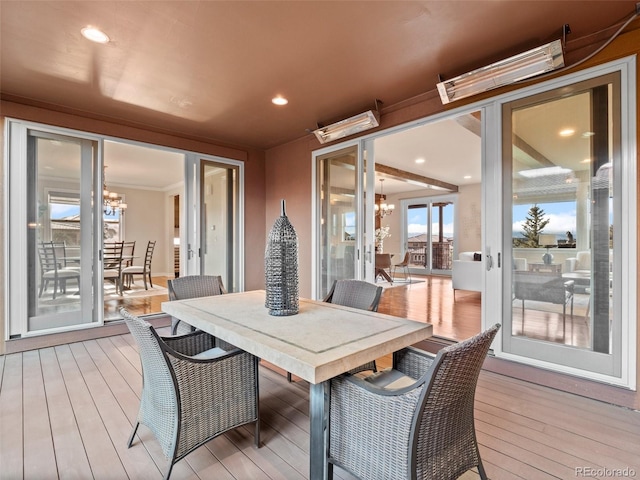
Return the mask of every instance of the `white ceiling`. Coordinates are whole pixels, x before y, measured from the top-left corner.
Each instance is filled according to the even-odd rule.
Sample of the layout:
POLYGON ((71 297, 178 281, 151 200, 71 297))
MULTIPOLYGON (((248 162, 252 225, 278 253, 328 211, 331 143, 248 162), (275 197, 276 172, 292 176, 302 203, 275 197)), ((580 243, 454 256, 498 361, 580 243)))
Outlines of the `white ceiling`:
MULTIPOLYGON (((477 121, 478 128, 471 127, 474 131, 469 130, 469 123, 454 118, 418 126, 377 139, 374 144, 375 162, 388 166, 458 186, 481 182, 481 139, 479 133, 479 120, 474 119, 473 124, 477 121), (424 159, 424 163, 417 164, 415 159, 424 159)), ((391 194, 420 189, 420 187, 379 175, 376 179, 385 178, 384 192, 391 194)), ((377 181, 377 187, 381 184, 377 181)))
POLYGON ((165 190, 183 182, 184 178, 184 155, 176 152, 164 150, 160 148, 151 148, 125 143, 106 141, 104 154, 107 167, 105 174, 108 186, 123 186, 159 190, 165 190))

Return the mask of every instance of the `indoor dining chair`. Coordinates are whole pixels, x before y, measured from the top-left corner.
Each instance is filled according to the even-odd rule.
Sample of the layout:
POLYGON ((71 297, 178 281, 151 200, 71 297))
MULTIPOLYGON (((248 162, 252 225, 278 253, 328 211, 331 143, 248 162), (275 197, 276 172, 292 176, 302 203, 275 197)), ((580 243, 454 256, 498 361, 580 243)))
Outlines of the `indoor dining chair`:
POLYGON ((150 287, 153 288, 151 273, 151 267, 153 254, 156 243, 156 241, 149 241, 146 250, 143 265, 139 266, 133 265, 134 266, 125 267, 122 271, 122 278, 127 281, 129 285, 133 282, 133 275, 142 275, 145 289, 148 290, 147 280, 150 287))
POLYGON ((105 281, 108 280, 115 284, 116 294, 122 295, 123 291, 122 274, 122 261, 124 242, 110 242, 103 245, 103 277, 105 281))
POLYGON ((140 424, 149 428, 161 446, 162 451, 169 462, 164 478, 168 480, 174 464, 199 447, 225 432, 246 424, 255 423, 254 440, 256 446, 260 446, 258 375, 258 358, 237 348, 228 351, 214 346, 214 338, 201 330, 186 335, 162 338, 149 323, 121 308, 120 312, 138 346, 142 368, 142 387, 138 416, 126 446, 131 447, 140 424))
POLYGON ((477 382, 484 360, 500 325, 496 325, 467 340, 441 349, 436 356, 412 347, 401 349, 393 354, 393 367, 364 378, 352 375, 342 375, 331 380, 329 430, 329 478, 332 478, 332 465, 338 465, 359 478, 369 480, 410 479, 449 480, 458 478, 469 469, 476 467, 481 479, 487 479, 477 444, 474 422, 474 401, 477 382))
POLYGON ((123 255, 124 267, 128 267, 133 265, 133 261, 136 241, 125 241, 123 248, 123 255))
POLYGON ((407 250, 401 263, 392 265, 392 278, 395 283, 395 274, 397 268, 401 268, 404 270, 405 282, 408 278, 408 283, 411 283, 411 274, 409 270, 410 256, 411 252, 407 250))
MULTIPOLYGON (((135 245, 136 241, 124 241, 123 246, 123 269, 132 266, 133 264, 135 249, 135 245)), ((130 287, 131 277, 127 277, 128 284, 123 277, 123 283, 126 287, 130 287)))
POLYGON ((63 266, 63 258, 58 258, 57 252, 60 248, 53 242, 42 242, 38 245, 38 249, 41 277, 40 281, 39 298, 47 288, 51 281, 53 284, 53 291, 52 298, 55 300, 58 293, 66 293, 66 285, 68 280, 75 280, 79 286, 80 276, 79 269, 67 268, 63 266))

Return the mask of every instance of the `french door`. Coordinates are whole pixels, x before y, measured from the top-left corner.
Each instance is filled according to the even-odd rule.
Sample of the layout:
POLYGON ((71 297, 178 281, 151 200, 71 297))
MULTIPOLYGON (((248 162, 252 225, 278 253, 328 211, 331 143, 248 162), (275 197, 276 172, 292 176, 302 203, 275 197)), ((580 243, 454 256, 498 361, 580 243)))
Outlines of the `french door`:
POLYGON ((94 269, 96 253, 99 249, 101 221, 100 202, 94 201, 93 191, 101 191, 98 140, 63 134, 10 121, 9 198, 11 207, 8 218, 10 256, 8 263, 10 286, 9 297, 9 333, 12 338, 50 330, 71 329, 101 323, 101 315, 94 315, 101 299, 95 292, 94 285, 102 279, 97 277, 94 269))
POLYGON ((402 239, 404 251, 410 251, 409 266, 411 273, 426 275, 433 274, 450 274, 455 249, 455 196, 443 196, 425 197, 402 201, 403 213, 403 234, 402 239))
POLYGON ((184 204, 183 216, 185 221, 179 223, 186 226, 183 232, 186 239, 180 257, 186 259, 186 274, 220 275, 228 292, 236 292, 244 290, 244 258, 242 254, 244 241, 242 224, 243 212, 243 170, 242 163, 226 159, 188 154, 186 164, 186 185, 185 192, 187 200, 184 204))

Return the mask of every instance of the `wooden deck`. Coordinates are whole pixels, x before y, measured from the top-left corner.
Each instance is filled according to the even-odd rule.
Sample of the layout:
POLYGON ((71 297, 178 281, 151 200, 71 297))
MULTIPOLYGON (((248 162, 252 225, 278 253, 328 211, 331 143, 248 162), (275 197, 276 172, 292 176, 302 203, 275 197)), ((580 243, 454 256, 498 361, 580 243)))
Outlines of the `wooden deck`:
MULTIPOLYGON (((0 356, 0 479, 161 479, 167 462, 147 427, 139 427, 139 437, 130 450, 126 448, 127 439, 136 416, 142 382, 138 355, 132 337, 127 334, 0 356)), ((481 452, 487 472, 492 479, 524 479, 615 478, 615 469, 630 469, 640 478, 640 413, 483 371, 478 386, 476 402, 476 423, 481 452), (593 471, 608 469, 599 476, 593 471)), ((260 389, 263 447, 254 448, 251 426, 224 434, 192 453, 174 467, 171 479, 305 479, 308 475, 309 424, 308 413, 308 385, 302 381, 289 384, 279 372, 261 366, 260 389)), ((338 469, 336 477, 347 480, 354 478, 338 469)), ((473 479, 478 476, 470 471, 462 478, 473 479)))

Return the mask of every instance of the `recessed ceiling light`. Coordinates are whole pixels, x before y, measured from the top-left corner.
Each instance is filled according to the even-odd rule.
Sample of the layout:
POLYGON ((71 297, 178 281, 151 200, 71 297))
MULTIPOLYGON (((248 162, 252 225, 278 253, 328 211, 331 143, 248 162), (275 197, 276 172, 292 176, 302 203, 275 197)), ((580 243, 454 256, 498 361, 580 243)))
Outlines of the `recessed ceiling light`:
POLYGON ((285 98, 279 95, 272 99, 272 103, 276 105, 282 106, 288 104, 288 100, 285 98))
POLYGON ((587 164, 591 163, 591 159, 589 158, 587 158, 583 160, 579 163, 583 164, 587 164))
POLYGON ((94 42, 104 44, 110 41, 109 37, 103 32, 95 27, 87 26, 81 30, 82 35, 87 39, 94 42))
POLYGON ((423 158, 419 158, 415 160, 416 165, 417 164, 421 164, 425 163, 425 159, 423 158))
POLYGON ((595 134, 594 132, 589 131, 582 133, 582 135, 583 138, 588 138, 594 136, 595 134))
POLYGON ((473 177, 470 175, 466 175, 462 178, 466 179, 470 179, 473 177))
POLYGON ((575 132, 575 130, 570 128, 568 128, 561 130, 559 133, 560 136, 567 137, 573 135, 575 132))

